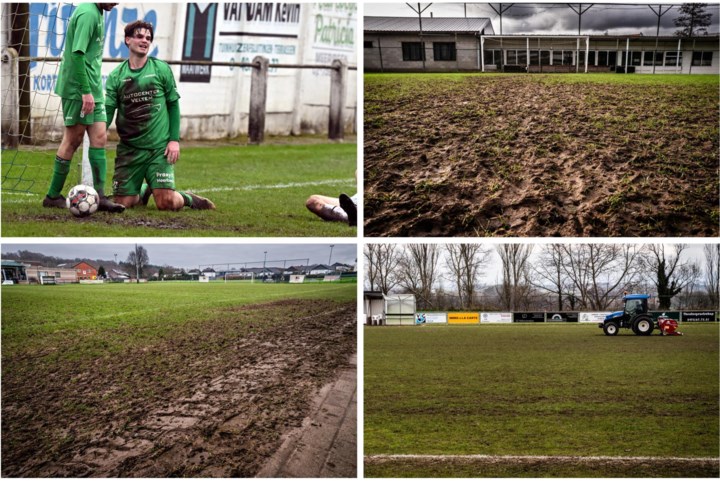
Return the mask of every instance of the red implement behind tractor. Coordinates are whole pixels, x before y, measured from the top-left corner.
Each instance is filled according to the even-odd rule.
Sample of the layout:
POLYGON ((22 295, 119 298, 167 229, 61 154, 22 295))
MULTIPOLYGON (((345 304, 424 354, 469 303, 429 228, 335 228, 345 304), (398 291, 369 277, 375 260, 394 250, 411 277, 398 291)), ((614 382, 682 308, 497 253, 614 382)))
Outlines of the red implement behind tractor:
POLYGON ((668 317, 664 315, 660 315, 657 320, 658 326, 660 330, 661 335, 670 336, 682 336, 683 334, 677 330, 678 326, 678 321, 674 319, 668 317))

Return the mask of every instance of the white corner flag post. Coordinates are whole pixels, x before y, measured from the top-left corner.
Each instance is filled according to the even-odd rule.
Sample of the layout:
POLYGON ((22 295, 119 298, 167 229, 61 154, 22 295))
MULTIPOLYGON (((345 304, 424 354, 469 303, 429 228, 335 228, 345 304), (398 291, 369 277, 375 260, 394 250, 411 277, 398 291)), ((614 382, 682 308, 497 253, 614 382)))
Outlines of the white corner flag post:
POLYGON ((81 182, 79 183, 89 186, 94 187, 92 172, 89 160, 89 154, 90 142, 87 130, 84 135, 82 151, 81 172, 81 182))

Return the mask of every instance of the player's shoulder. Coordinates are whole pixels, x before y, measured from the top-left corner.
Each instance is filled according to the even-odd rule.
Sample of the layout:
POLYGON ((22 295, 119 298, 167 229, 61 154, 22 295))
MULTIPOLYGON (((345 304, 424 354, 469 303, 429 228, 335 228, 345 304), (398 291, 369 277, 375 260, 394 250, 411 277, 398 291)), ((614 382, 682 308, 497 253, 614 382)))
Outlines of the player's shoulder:
POLYGON ((155 57, 148 57, 148 61, 152 62, 155 69, 166 70, 171 70, 171 69, 170 65, 166 62, 162 60, 155 57))
POLYGON ((120 63, 114 68, 113 69, 108 76, 108 79, 114 79, 118 77, 124 73, 122 72, 125 72, 129 70, 129 61, 126 59, 120 63))
POLYGON ((102 16, 99 9, 95 3, 80 3, 75 9, 73 13, 74 16, 78 17, 83 15, 102 16))

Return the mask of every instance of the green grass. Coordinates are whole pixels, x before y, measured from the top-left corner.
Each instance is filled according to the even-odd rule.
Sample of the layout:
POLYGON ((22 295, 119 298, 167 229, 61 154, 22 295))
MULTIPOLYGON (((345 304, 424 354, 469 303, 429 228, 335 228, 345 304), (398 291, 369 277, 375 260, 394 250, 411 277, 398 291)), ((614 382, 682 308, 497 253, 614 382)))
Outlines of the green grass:
MULTIPOLYGON (((2 335, 3 357, 30 355, 40 352, 56 352, 58 345, 64 345, 60 355, 75 359, 111 355, 131 348, 153 343, 156 339, 169 335, 181 324, 213 319, 226 308, 287 299, 330 299, 340 302, 356 299, 356 283, 299 284, 164 282, 155 282, 144 284, 63 285, 55 286, 2 286, 2 335)), ((47 356, 47 363, 59 361, 56 356, 47 356)))
POLYGON ((468 77, 490 78, 499 77, 505 78, 513 76, 520 77, 530 77, 546 83, 599 83, 653 85, 710 85, 715 86, 720 84, 720 79, 717 75, 705 74, 692 75, 672 74, 634 74, 594 73, 582 74, 564 73, 560 74, 474 73, 368 73, 364 75, 365 86, 375 84, 384 84, 389 81, 396 82, 407 89, 409 85, 420 85, 426 82, 459 82, 468 77))
MULTIPOLYGON (((718 325, 683 324, 684 337, 637 337, 626 331, 616 337, 606 337, 595 325, 463 326, 365 328, 365 454, 436 454, 666 456, 718 457, 718 325)), ((432 477, 440 472, 411 473, 418 477, 432 477)), ((381 469, 373 475, 398 475, 381 469)), ((485 476, 505 475, 500 471, 485 476)))
MULTIPOLYGON (((214 237, 235 236, 355 236, 357 231, 341 223, 324 222, 305 209, 305 201, 312 193, 337 197, 341 191, 353 195, 357 188, 354 176, 357 154, 356 144, 331 144, 195 147, 183 148, 176 170, 176 187, 180 190, 191 190, 214 201, 218 209, 214 211, 195 211, 187 208, 179 212, 159 212, 151 199, 149 207, 137 207, 119 215, 100 212, 87 219, 75 219, 65 210, 41 208, 41 203, 49 184, 55 151, 27 152, 3 152, 2 235, 6 237, 51 236, 171 236, 214 237), (25 165, 22 177, 34 180, 20 183, 15 187, 28 193, 9 192, 15 182, 8 178, 20 176, 25 165)), ((108 148, 108 176, 106 191, 110 192, 115 154, 114 148, 108 148)), ((65 192, 78 182, 77 168, 66 181, 65 192)), ((79 162, 77 153, 74 161, 79 162)))

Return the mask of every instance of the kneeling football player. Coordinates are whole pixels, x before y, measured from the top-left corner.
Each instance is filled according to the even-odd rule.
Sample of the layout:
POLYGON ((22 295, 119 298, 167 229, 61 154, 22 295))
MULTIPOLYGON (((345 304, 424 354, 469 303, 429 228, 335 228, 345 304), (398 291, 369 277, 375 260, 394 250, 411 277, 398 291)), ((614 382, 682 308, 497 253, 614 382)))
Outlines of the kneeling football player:
POLYGON ((107 121, 108 128, 117 109, 116 125, 119 138, 113 181, 114 201, 127 207, 148 203, 149 196, 153 195, 158 209, 176 211, 186 206, 195 209, 214 209, 215 205, 210 200, 192 193, 175 190, 174 167, 180 156, 179 138, 180 124, 179 96, 172 72, 168 64, 155 58, 148 56, 154 36, 153 26, 148 22, 136 21, 125 26, 125 42, 129 50, 129 58, 112 71, 106 82, 106 99, 107 121))

